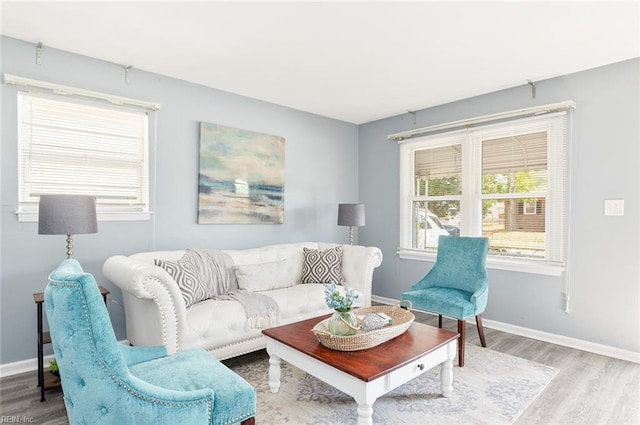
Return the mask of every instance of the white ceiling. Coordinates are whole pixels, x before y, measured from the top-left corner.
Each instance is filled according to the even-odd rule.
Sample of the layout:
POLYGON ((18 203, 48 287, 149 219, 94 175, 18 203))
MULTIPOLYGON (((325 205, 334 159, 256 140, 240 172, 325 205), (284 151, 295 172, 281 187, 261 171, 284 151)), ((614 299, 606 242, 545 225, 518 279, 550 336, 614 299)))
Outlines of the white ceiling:
POLYGON ((34 2, 1 0, 1 34, 34 43, 41 42, 47 47, 53 47, 267 101, 297 109, 358 124, 478 95, 612 63, 640 56, 640 5, 638 1, 616 2, 515 2, 434 2, 296 1, 280 2, 202 1, 196 2, 118 1, 34 2))

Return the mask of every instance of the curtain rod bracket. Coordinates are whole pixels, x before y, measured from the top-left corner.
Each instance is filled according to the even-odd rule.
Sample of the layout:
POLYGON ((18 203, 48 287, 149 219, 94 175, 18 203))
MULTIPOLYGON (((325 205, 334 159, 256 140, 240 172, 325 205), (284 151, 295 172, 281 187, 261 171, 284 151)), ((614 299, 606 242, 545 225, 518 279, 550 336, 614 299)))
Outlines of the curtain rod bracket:
POLYGON ((41 58, 41 54, 43 45, 42 42, 38 42, 36 46, 36 63, 37 65, 41 65, 42 61, 41 58))
POLYGON ((532 93, 532 99, 535 99, 536 97, 536 88, 535 84, 531 81, 528 81, 528 83, 531 87, 532 93))
POLYGON ((416 123, 416 113, 415 111, 407 110, 407 113, 413 116, 413 125, 417 124, 416 123))

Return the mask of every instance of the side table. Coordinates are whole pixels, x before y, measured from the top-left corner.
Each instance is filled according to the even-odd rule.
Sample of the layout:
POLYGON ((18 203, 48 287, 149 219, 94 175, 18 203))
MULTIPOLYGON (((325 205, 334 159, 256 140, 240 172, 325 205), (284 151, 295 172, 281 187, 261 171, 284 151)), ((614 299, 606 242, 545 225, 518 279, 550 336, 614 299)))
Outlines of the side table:
MULTIPOLYGON (((33 293, 33 299, 37 306, 37 330, 38 340, 37 344, 38 362, 38 387, 40 387, 41 397, 40 402, 45 401, 44 391, 47 390, 61 387, 60 378, 50 373, 44 375, 44 360, 43 349, 45 344, 51 343, 50 331, 43 332, 43 315, 44 293, 40 292, 41 293, 33 293)), ((110 292, 102 286, 98 286, 106 306, 107 300, 107 296, 110 292)))

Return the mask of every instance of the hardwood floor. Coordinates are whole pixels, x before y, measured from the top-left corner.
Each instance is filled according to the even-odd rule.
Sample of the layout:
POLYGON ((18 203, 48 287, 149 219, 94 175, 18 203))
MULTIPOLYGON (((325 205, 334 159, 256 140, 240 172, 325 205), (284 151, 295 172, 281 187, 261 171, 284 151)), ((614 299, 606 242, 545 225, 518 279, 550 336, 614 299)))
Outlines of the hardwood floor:
MULTIPOLYGON (((516 425, 569 425, 573 424, 588 425, 640 425, 640 365, 530 339, 486 328, 485 333, 487 348, 522 358, 528 359, 557 368, 559 372, 544 391, 516 421, 516 425)), ((9 422, 5 417, 17 416, 21 422, 14 419, 14 423, 53 424, 68 424, 60 390, 53 390, 46 393, 47 401, 40 403, 35 371, 0 379, 0 422, 9 422)), ((466 329, 467 343, 481 346, 475 325, 471 324, 466 329)), ((437 316, 415 312, 417 321, 437 326, 437 316)), ((456 331, 457 321, 444 319, 444 327, 456 331)))
MULTIPOLYGON (((558 373, 544 391, 525 411, 514 424, 518 425, 542 424, 547 425, 569 425, 573 424, 588 425, 640 425, 640 365, 578 350, 485 328, 484 331, 488 349, 527 359, 559 369, 558 373)), ((466 331, 467 344, 481 345, 475 324, 468 324, 466 331)), ((437 316, 414 312, 418 321, 438 327, 437 316)), ((457 321, 444 319, 443 327, 455 331, 457 327, 457 321)))
POLYGON ((64 425, 68 424, 66 413, 62 397, 62 392, 58 389, 45 392, 46 401, 40 403, 40 392, 37 386, 37 372, 33 371, 0 379, 0 422, 11 423, 64 425))

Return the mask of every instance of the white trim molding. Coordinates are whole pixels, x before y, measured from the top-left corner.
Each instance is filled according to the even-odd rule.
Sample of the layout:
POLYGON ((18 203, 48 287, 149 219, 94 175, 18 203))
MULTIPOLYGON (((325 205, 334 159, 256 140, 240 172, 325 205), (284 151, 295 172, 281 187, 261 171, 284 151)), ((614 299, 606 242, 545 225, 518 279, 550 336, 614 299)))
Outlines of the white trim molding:
MULTIPOLYGON (((496 321, 490 320, 483 318, 483 326, 489 328, 505 332, 512 334, 550 343, 570 348, 588 352, 634 363, 640 364, 640 353, 622 349, 615 347, 569 337, 536 330, 496 321)), ((373 295, 371 300, 376 302, 389 305, 393 305, 399 302, 399 300, 373 295)), ((475 324, 475 319, 471 319, 467 321, 475 324)))
MULTIPOLYGON (((38 369, 37 358, 33 358, 24 360, 0 365, 0 378, 4 378, 10 376, 35 371, 38 369)), ((44 357, 44 366, 46 371, 48 367, 49 361, 53 360, 55 356, 52 354, 44 357)))
MULTIPOLYGON (((152 213, 147 211, 132 212, 97 211, 97 221, 149 221, 152 213)), ((24 208, 24 207, 14 211, 17 217, 19 222, 38 222, 38 213, 37 208, 24 208)))
MULTIPOLYGON (((36 371, 38 370, 37 356, 36 358, 33 358, 15 362, 0 364, 0 378, 3 378, 19 374, 36 371)), ((43 364, 45 368, 45 373, 48 369, 49 362, 55 358, 54 354, 44 356, 43 364)), ((118 342, 124 345, 129 345, 129 341, 125 339, 118 342)))

